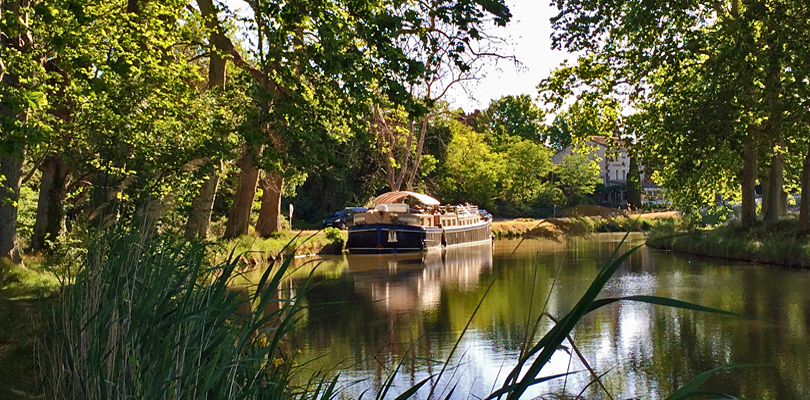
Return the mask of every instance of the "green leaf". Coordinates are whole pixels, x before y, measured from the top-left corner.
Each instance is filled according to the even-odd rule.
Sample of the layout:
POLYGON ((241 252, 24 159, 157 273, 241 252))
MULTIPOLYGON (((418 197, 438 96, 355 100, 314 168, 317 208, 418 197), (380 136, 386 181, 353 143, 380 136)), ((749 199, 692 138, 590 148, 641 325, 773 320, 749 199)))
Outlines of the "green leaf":
POLYGON ((429 376, 407 390, 395 398, 395 400, 404 400, 409 398, 412 396, 423 386, 433 377, 429 376))
POLYGON ((696 376, 686 384, 666 398, 666 400, 681 400, 689 398, 703 394, 697 390, 710 378, 719 371, 741 368, 762 367, 768 364, 728 364, 701 373, 696 376))
POLYGON ((639 295, 630 296, 615 298, 606 298, 595 300, 588 309, 587 313, 610 304, 621 301, 633 301, 684 309, 741 317, 749 319, 756 319, 756 317, 713 308, 673 299, 655 296, 639 295))

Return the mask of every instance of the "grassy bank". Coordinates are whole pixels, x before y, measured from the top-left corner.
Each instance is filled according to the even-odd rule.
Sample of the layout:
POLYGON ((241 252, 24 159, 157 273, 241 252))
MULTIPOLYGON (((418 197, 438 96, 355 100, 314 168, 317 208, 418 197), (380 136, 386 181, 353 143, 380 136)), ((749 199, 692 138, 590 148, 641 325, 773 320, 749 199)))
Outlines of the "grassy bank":
POLYGON ((550 219, 527 219, 523 218, 501 221, 492 221, 492 231, 496 238, 536 237, 543 238, 557 238, 564 235, 580 235, 592 233, 609 232, 645 231, 660 223, 670 224, 679 214, 672 212, 637 214, 626 214, 614 209, 596 208, 591 206, 588 210, 576 210, 563 214, 563 217, 550 219), (581 211, 591 211, 589 215, 581 211))
POLYGON ((796 234, 797 220, 793 215, 782 219, 776 226, 768 228, 761 224, 749 229, 744 229, 735 221, 715 228, 697 229, 670 224, 661 224, 651 231, 646 245, 656 248, 703 256, 721 258, 732 260, 763 263, 802 268, 810 268, 810 236, 796 234))
POLYGON ((285 250, 294 250, 294 255, 325 254, 340 254, 347 239, 347 231, 338 231, 335 227, 319 231, 290 231, 276 232, 272 237, 265 239, 250 235, 245 235, 233 240, 218 242, 215 258, 223 261, 233 250, 234 254, 242 255, 243 261, 250 265, 257 266, 264 266, 277 257, 285 250))

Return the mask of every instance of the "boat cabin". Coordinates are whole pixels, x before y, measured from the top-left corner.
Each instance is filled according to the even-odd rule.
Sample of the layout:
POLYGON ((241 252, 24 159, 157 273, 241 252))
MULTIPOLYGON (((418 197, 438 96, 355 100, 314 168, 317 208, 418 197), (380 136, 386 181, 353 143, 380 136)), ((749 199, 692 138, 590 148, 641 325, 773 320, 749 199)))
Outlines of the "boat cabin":
POLYGON ((404 191, 386 193, 371 201, 376 205, 365 212, 354 214, 354 226, 385 224, 383 225, 392 225, 445 228, 467 226, 480 222, 481 218, 477 206, 469 205, 461 205, 449 206, 441 205, 439 201, 432 197, 419 193, 404 191))

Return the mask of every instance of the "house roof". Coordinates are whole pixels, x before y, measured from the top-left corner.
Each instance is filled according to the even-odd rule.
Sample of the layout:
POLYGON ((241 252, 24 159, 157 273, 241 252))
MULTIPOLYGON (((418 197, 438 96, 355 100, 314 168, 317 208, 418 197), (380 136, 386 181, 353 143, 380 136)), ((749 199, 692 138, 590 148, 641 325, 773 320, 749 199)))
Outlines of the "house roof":
POLYGON ((591 141, 600 145, 607 147, 607 138, 603 136, 600 136, 594 135, 590 137, 590 141, 591 141))
POLYGON ((371 201, 375 204, 387 204, 396 203, 408 197, 412 197, 426 205, 438 205, 441 203, 436 199, 427 195, 419 193, 407 191, 397 191, 393 192, 389 192, 381 195, 371 201))

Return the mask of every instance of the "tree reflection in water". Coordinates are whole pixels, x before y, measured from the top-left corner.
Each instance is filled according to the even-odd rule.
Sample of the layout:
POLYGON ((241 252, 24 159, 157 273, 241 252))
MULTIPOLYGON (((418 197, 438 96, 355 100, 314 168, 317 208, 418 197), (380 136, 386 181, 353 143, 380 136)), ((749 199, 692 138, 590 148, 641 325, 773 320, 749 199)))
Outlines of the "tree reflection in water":
MULTIPOLYGON (((528 319, 533 321, 548 296, 548 311, 559 318, 573 306, 621 239, 621 235, 601 234, 564 243, 541 240, 525 241, 509 259, 518 241, 497 241, 494 248, 486 245, 407 255, 329 257, 313 287, 303 293, 309 308, 303 321, 290 340, 304 350, 301 359, 318 359, 311 365, 339 370, 350 396, 379 386, 399 361, 406 360, 391 392, 401 391, 438 370, 491 280, 499 275, 451 362, 456 368, 444 376, 438 388, 459 383, 454 395, 460 398, 488 395, 496 379, 499 386, 507 370, 514 366, 528 319), (533 315, 529 316, 532 288, 535 293, 533 315), (559 268, 552 294, 548 294, 559 268)), ((768 363, 769 367, 735 370, 715 376, 707 387, 744 398, 777 399, 810 399, 810 276, 810 272, 679 256, 643 248, 628 259, 604 289, 603 296, 652 295, 667 297, 761 317, 751 320, 634 303, 617 303, 586 316, 574 331, 577 345, 598 373, 614 368, 603 380, 615 398, 662 398, 702 371, 729 363, 768 363)), ((563 392, 576 394, 589 380, 587 373, 536 386, 529 396, 563 392)), ((543 375, 565 372, 569 367, 569 354, 558 350, 543 375)), ((589 389, 588 398, 602 398, 601 392, 589 389)), ((569 369, 580 370, 583 366, 574 358, 569 369)), ((543 320, 541 334, 549 329, 549 321, 543 320)))

